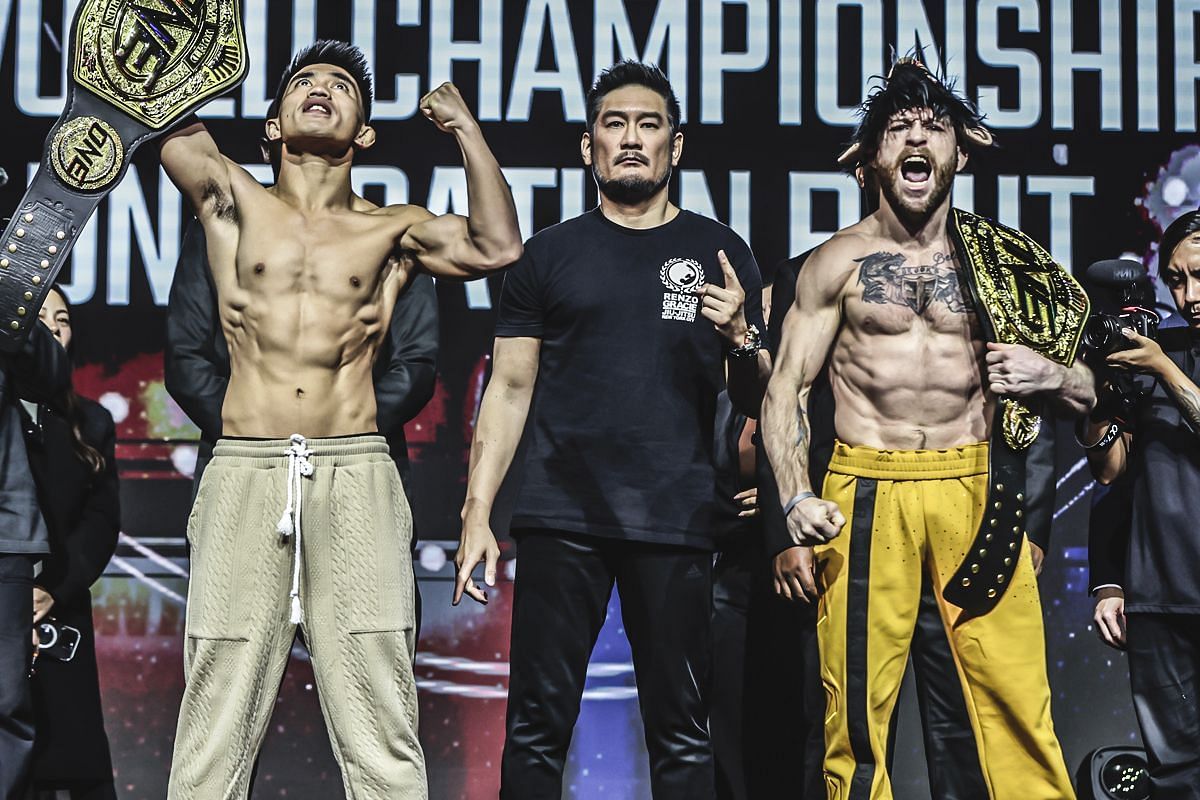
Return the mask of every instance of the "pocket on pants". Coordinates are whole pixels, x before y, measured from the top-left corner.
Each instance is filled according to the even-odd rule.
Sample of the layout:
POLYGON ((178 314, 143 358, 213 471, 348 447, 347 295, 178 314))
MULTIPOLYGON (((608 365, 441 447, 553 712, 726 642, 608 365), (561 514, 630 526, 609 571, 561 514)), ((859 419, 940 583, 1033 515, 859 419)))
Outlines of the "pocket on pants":
POLYGON ((257 610, 245 607, 252 600, 242 595, 240 570, 245 559, 240 534, 247 515, 257 517, 258 512, 242 504, 239 481, 223 479, 226 475, 211 464, 203 476, 188 522, 188 538, 190 545, 190 572, 186 613, 187 636, 193 639, 245 641, 245 618, 257 610))
POLYGON ((374 704, 381 712, 379 716, 386 736, 409 738, 415 736, 415 722, 418 710, 412 659, 415 632, 410 627, 384 630, 354 630, 350 632, 351 646, 357 669, 366 683, 364 687, 374 704))

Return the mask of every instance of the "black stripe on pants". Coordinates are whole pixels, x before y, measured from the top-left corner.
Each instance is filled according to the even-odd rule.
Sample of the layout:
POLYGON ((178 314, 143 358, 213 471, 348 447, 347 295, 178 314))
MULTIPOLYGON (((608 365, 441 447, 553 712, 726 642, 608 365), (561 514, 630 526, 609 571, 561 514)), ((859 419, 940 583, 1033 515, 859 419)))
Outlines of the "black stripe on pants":
MULTIPOLYGON (((922 725, 927 766, 932 796, 941 800, 978 800, 989 796, 979 758, 978 749, 948 635, 938 607, 930 576, 927 570, 922 585, 921 599, 910 652, 922 725)), ((895 722, 894 716, 892 730, 894 736, 895 722)))
POLYGON ((873 527, 877 481, 859 477, 856 482, 848 568, 846 671, 846 699, 847 723, 855 767, 847 800, 869 799, 876 767, 871 745, 868 712, 869 697, 867 648, 869 637, 869 621, 868 617, 871 551, 871 536, 873 527))

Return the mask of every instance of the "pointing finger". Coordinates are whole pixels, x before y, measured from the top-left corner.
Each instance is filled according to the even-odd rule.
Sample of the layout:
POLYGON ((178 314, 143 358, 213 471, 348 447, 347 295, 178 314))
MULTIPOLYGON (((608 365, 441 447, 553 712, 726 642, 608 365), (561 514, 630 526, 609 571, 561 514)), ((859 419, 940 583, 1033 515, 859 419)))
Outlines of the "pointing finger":
POLYGON ((741 286, 734 269, 727 257, 724 250, 718 250, 717 257, 725 278, 727 288, 737 286, 740 290, 741 286))

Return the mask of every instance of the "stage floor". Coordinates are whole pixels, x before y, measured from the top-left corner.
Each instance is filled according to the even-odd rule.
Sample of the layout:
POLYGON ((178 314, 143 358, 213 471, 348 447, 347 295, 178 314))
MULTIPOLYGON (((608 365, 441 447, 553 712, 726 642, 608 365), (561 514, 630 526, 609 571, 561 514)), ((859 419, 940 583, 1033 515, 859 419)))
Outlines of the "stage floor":
MULTIPOLYGON (((103 698, 120 796, 129 800, 160 800, 164 795, 182 681, 183 602, 186 595, 186 566, 181 539, 123 539, 116 559, 93 591, 103 698)), ((421 736, 428 763, 431 797, 440 800, 490 800, 497 795, 507 676, 511 585, 504 570, 487 609, 467 601, 457 608, 450 607, 452 542, 425 542, 418 550, 418 573, 424 609, 416 671, 421 699, 421 736)), ((1086 628, 1090 603, 1084 595, 1049 589, 1072 581, 1073 553, 1059 552, 1043 576, 1051 674, 1058 731, 1072 772, 1086 752, 1100 745, 1136 742, 1123 657, 1102 648, 1086 628)), ((649 798, 648 777, 631 661, 615 593, 592 661, 584 704, 568 761, 564 797, 582 800, 649 798)), ((326 737, 306 650, 297 642, 285 676, 259 766, 253 797, 326 800, 343 797, 340 777, 326 737)), ((894 781, 897 800, 923 800, 929 797, 919 722, 910 688, 903 692, 894 781)))

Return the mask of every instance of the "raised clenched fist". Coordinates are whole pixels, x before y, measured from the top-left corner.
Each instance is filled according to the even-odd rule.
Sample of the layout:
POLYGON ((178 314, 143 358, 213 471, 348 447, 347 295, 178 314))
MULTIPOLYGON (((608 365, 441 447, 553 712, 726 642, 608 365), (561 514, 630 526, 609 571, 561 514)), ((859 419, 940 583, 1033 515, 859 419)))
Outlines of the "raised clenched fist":
POLYGON ((424 96, 418 105, 422 113, 443 131, 450 132, 475 125, 476 121, 467 106, 458 89, 451 82, 445 82, 424 96))

